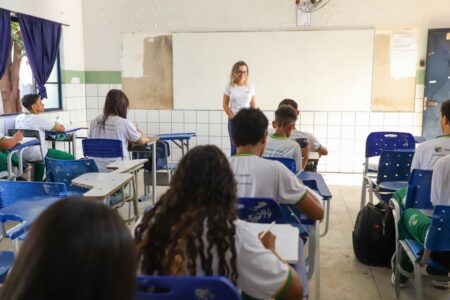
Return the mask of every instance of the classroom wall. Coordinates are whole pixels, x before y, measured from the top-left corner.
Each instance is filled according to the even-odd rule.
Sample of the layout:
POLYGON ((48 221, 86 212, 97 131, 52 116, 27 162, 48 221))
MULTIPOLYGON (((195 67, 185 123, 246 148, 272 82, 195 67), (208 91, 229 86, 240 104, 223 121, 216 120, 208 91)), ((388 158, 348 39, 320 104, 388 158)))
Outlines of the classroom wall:
MULTIPOLYGON (((45 113, 47 118, 51 119, 55 119, 59 116, 58 121, 64 124, 86 126, 86 120, 85 81, 83 20, 82 0, 42 0, 38 1, 16 0, 0 0, 0 7, 6 9, 66 24, 63 28, 62 38, 60 51, 62 68, 62 91, 63 111, 49 113, 45 113)), ((4 132, 8 129, 13 127, 15 116, 9 116, 0 118, 0 131, 4 132)), ((77 153, 82 153, 80 149, 77 153)))

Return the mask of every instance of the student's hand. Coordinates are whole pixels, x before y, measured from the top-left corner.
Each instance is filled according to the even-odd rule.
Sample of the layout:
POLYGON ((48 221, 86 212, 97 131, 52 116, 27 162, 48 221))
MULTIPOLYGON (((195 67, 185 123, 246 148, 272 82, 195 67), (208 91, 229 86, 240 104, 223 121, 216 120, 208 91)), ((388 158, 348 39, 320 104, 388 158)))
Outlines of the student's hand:
POLYGON ((18 142, 22 141, 23 137, 24 137, 22 131, 21 132, 20 130, 16 132, 13 136, 14 139, 18 142))
MULTIPOLYGON (((269 231, 261 238, 260 239, 264 247, 269 250, 274 251, 275 251, 275 244, 276 236, 274 235, 269 231)), ((259 237, 262 233, 262 232, 258 234, 259 237)))

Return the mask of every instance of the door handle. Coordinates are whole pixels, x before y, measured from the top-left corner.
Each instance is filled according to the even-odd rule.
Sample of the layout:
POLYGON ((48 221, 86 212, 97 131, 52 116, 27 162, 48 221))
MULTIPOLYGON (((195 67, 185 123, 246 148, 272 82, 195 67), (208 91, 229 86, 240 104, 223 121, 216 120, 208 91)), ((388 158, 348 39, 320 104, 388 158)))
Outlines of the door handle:
POLYGON ((426 108, 437 107, 439 103, 439 102, 435 100, 429 100, 426 96, 424 99, 424 110, 428 109, 426 108))

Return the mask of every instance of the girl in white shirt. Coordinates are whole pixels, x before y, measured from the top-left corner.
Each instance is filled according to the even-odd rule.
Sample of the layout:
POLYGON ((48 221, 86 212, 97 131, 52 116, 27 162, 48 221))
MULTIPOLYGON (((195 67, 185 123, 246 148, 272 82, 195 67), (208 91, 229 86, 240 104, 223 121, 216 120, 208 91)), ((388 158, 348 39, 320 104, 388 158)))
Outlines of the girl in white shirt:
POLYGON ((228 117, 228 129, 230 138, 231 154, 232 156, 236 154, 236 148, 231 137, 232 126, 230 121, 239 110, 243 108, 256 108, 255 88, 248 81, 248 74, 249 72, 247 64, 243 61, 238 61, 233 65, 230 77, 230 82, 225 88, 223 99, 223 108, 228 117))
POLYGON ((149 275, 192 276, 218 275, 227 277, 246 294, 254 298, 263 299, 273 298, 282 299, 301 299, 303 295, 302 284, 296 272, 287 264, 281 260, 275 250, 275 238, 270 232, 260 240, 249 228, 247 223, 236 219, 236 184, 227 159, 220 149, 211 145, 195 147, 183 157, 172 179, 170 187, 153 208, 144 215, 142 222, 135 230, 135 237, 137 242, 140 265, 138 272, 149 275))
MULTIPOLYGON (((127 112, 129 104, 129 101, 126 95, 120 90, 113 89, 108 92, 106 97, 104 106, 103 113, 91 121, 88 136, 88 138, 95 139, 114 139, 122 141, 123 154, 123 158, 128 158, 128 142, 143 144, 147 143, 148 139, 137 128, 134 123, 127 119, 127 112)), ((95 160, 100 170, 100 171, 107 172, 106 165, 117 160, 119 158, 95 158, 95 160)))

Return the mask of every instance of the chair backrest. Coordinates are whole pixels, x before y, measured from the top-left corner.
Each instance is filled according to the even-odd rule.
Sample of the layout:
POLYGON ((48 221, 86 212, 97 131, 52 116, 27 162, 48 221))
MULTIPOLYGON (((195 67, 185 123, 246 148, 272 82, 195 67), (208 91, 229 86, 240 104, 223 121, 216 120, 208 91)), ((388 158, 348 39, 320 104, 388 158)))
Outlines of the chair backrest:
POLYGON ((282 214, 281 209, 279 205, 274 199, 270 198, 259 198, 244 197, 238 198, 237 205, 237 210, 239 219, 254 223, 270 223, 275 220, 278 223, 284 223, 282 220, 282 214))
POLYGON ((82 141, 83 153, 85 157, 101 157, 103 158, 108 157, 115 158, 124 156, 122 145, 122 143, 120 140, 110 139, 83 139, 82 141))
POLYGON ((295 174, 297 173, 297 168, 295 160, 290 158, 278 157, 266 157, 265 155, 264 159, 275 160, 280 162, 284 165, 291 171, 295 174))
POLYGON ((13 136, 14 134, 20 130, 22 133, 24 137, 36 138, 36 139, 40 140, 40 135, 38 130, 22 129, 9 129, 7 132, 9 136, 13 136))
POLYGON ((100 172, 94 160, 93 159, 71 160, 61 160, 53 159, 46 157, 45 159, 46 171, 46 175, 47 181, 52 182, 56 182, 65 183, 67 190, 72 192, 83 193, 88 190, 77 186, 71 184, 73 179, 85 173, 92 172, 100 172))
POLYGON ((432 217, 430 226, 428 232, 425 243, 426 248, 432 251, 450 251, 450 206, 444 205, 436 205, 434 209, 432 217))
POLYGON ((414 150, 383 150, 381 153, 377 176, 377 183, 383 182, 394 181, 408 181, 410 173, 412 160, 414 155, 414 150))
POLYGON ((407 196, 406 194, 405 208, 426 209, 432 210, 433 206, 430 198, 431 192, 432 170, 413 169, 408 181, 407 196))
POLYGON ((365 157, 367 158, 371 157, 380 156, 383 150, 392 150, 411 149, 415 149, 415 140, 412 134, 404 132, 373 132, 368 135, 366 140, 365 157))
POLYGON ((136 297, 137 300, 219 300, 237 300, 241 299, 238 291, 234 285, 229 280, 224 277, 216 276, 192 277, 180 277, 158 276, 139 276, 137 279, 138 291, 136 297))
MULTIPOLYGON (((170 155, 170 146, 168 142, 166 141, 157 141, 156 144, 156 166, 157 170, 159 170, 167 168, 168 158, 170 155)), ((139 159, 148 158, 149 162, 145 164, 145 168, 149 170, 151 170, 152 166, 152 151, 143 151, 141 152, 137 151, 133 151, 132 154, 132 158, 135 159, 139 159)))
POLYGON ((0 251, 0 284, 4 282, 6 279, 8 273, 13 264, 14 260, 14 252, 10 251, 0 251))
POLYGON ((67 191, 66 186, 62 183, 35 182, 13 181, 0 181, 0 208, 19 201, 24 200, 29 200, 41 198, 52 197, 63 197, 67 196, 67 191))

